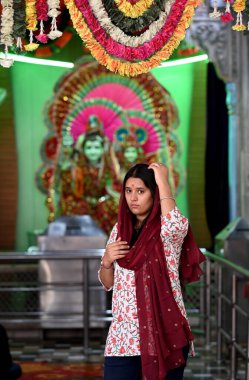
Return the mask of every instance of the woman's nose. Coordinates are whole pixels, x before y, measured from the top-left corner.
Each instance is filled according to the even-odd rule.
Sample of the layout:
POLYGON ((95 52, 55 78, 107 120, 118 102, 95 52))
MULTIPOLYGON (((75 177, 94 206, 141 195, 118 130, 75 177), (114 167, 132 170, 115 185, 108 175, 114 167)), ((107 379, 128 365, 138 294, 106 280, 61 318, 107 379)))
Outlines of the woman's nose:
POLYGON ((131 200, 136 200, 137 198, 137 196, 136 192, 132 192, 131 195, 131 200))

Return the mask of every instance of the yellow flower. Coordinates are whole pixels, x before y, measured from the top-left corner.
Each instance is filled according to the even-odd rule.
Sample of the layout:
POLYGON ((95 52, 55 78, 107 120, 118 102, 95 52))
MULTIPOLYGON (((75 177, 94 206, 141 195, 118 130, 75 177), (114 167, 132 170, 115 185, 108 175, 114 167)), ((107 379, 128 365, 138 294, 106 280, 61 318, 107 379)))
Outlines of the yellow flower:
POLYGON ((39 46, 39 44, 34 43, 30 43, 26 45, 24 45, 24 47, 26 51, 32 51, 36 50, 39 46))

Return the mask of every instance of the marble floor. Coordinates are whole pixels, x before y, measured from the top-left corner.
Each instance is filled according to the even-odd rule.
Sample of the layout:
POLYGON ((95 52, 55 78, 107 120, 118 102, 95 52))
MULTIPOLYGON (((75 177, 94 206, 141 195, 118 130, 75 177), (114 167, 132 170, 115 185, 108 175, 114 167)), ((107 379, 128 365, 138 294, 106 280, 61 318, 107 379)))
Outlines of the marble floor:
MULTIPOLYGON (((93 350, 90 355, 86 357, 80 344, 72 345, 60 343, 61 344, 50 342, 42 345, 15 343, 11 342, 11 350, 14 360, 21 362, 28 361, 45 361, 59 363, 75 363, 84 361, 101 363, 103 360, 103 347, 99 347, 99 352, 93 350)), ((216 343, 212 343, 210 349, 206 349, 200 339, 195 346, 196 356, 189 358, 187 367, 185 368, 184 380, 227 380, 231 379, 229 372, 229 360, 223 360, 221 365, 216 363, 216 343)), ((236 380, 246 380, 245 368, 241 364, 237 374, 236 380)))

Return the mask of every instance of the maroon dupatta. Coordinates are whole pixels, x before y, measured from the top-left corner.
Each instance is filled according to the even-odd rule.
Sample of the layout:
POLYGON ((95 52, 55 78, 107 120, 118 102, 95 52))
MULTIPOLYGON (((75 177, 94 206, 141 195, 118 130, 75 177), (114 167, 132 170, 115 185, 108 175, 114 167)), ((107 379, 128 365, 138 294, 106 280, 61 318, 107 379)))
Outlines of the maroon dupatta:
MULTIPOLYGON (((173 295, 167 268, 163 246, 160 235, 161 229, 161 211, 158 188, 157 188, 152 210, 136 242, 131 248, 125 258, 117 260, 120 266, 135 271, 136 292, 139 327, 143 380, 164 380, 169 369, 175 368, 184 364, 184 358, 182 352, 182 348, 192 341, 193 337, 187 321, 181 313, 173 295)), ((194 241, 192 232, 190 227, 183 244, 180 262, 180 279, 184 283, 198 280, 202 272, 198 264, 205 259, 194 241)), ((120 201, 118 223, 118 236, 129 243, 133 232, 132 215, 128 207, 123 190, 120 201)))

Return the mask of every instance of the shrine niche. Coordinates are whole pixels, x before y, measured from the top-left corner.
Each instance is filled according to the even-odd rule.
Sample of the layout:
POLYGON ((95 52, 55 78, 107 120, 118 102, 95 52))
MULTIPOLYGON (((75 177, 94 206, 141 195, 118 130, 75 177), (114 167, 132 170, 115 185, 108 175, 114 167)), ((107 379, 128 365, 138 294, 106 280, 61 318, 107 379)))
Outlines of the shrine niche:
POLYGON ((132 79, 113 74, 90 58, 85 59, 77 63, 75 69, 63 76, 54 87, 54 96, 47 103, 44 111, 46 124, 48 131, 41 147, 42 164, 36 174, 36 181, 38 188, 46 195, 46 203, 49 213, 48 221, 52 221, 59 216, 88 214, 97 222, 104 231, 108 233, 116 220, 119 197, 123 176, 130 166, 138 162, 152 162, 156 160, 163 162, 169 167, 171 185, 176 195, 182 190, 185 180, 185 173, 179 163, 180 145, 177 133, 177 128, 179 124, 177 108, 169 93, 161 86, 151 74, 144 74, 132 79))

